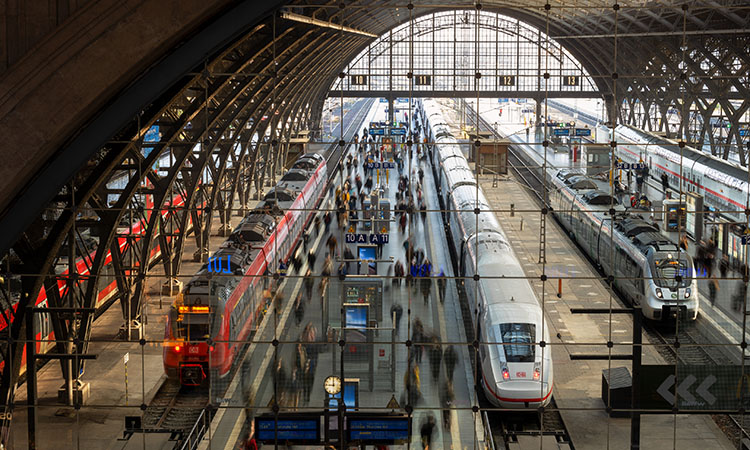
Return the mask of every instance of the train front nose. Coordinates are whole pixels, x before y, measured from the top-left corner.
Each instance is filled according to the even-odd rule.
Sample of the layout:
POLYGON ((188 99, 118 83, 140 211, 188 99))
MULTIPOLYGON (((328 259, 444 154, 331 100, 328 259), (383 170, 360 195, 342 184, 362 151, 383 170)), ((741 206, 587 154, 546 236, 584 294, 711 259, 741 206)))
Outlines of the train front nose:
POLYGON ((550 400, 551 394, 547 383, 542 383, 538 381, 524 380, 512 380, 514 381, 500 382, 497 383, 497 399, 500 406, 506 408, 533 408, 547 404, 550 400))

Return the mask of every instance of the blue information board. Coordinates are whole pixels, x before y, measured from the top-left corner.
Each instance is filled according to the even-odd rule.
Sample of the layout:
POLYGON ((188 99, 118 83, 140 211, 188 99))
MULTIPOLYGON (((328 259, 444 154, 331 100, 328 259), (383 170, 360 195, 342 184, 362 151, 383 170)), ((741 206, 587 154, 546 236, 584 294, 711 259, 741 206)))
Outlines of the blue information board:
POLYGON ((284 442, 289 441, 295 443, 316 443, 320 442, 320 416, 313 417, 279 417, 277 421, 274 417, 256 417, 255 422, 255 427, 257 440, 264 442, 274 442, 277 438, 279 442, 284 442))
POLYGON ((349 441, 358 441, 362 444, 391 444, 402 443, 408 440, 409 436, 409 418, 400 416, 398 417, 374 417, 348 417, 348 427, 347 432, 349 441))
POLYGON ((553 134, 556 136, 569 136, 570 132, 570 130, 566 128, 557 128, 553 129, 553 134))
POLYGON ((576 128, 575 131, 575 136, 590 136, 591 134, 591 129, 585 128, 576 128))
POLYGON ((369 130, 369 134, 372 135, 384 135, 385 131, 384 128, 370 128, 369 130))

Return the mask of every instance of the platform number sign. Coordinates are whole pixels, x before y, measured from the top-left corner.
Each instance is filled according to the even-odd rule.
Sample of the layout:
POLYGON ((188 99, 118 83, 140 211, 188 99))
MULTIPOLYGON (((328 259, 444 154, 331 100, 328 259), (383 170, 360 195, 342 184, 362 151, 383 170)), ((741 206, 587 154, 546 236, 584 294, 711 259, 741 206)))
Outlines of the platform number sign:
POLYGON ((563 75, 563 86, 578 86, 580 81, 578 76, 569 75, 565 75, 564 77, 563 75))
POLYGON ((515 76, 509 75, 503 75, 501 76, 500 77, 500 84, 503 86, 515 86, 516 82, 516 80, 515 76))
POLYGON ((415 78, 415 84, 419 86, 426 86, 431 85, 431 76, 429 75, 416 75, 415 78))
POLYGON ((350 75, 350 81, 352 85, 366 85, 367 83, 367 76, 365 75, 350 75))

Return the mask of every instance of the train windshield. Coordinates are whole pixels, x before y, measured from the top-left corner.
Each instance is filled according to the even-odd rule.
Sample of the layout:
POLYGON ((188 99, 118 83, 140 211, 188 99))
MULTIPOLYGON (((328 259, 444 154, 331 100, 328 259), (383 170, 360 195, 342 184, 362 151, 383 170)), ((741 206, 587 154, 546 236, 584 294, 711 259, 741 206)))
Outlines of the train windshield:
POLYGON ((210 338, 210 314, 191 313, 181 314, 175 312, 174 316, 174 338, 179 339, 183 339, 187 341, 201 341, 210 338))
POLYGON ((500 335, 507 362, 534 362, 535 356, 535 347, 533 344, 535 340, 535 324, 527 323, 505 323, 499 325, 500 331, 500 335))
POLYGON ((677 260, 667 258, 653 261, 655 274, 654 281, 658 287, 667 288, 684 288, 689 286, 692 277, 691 270, 688 269, 688 261, 684 259, 677 260), (678 276, 682 277, 678 283, 678 276))

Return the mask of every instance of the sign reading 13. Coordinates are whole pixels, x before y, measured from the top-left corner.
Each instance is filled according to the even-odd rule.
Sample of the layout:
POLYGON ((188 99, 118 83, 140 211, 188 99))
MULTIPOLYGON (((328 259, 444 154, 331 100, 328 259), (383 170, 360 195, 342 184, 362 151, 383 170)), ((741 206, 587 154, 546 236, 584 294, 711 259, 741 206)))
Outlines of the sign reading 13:
POLYGON ((578 86, 579 84, 579 76, 567 75, 566 75, 562 77, 563 79, 563 86, 578 86))

